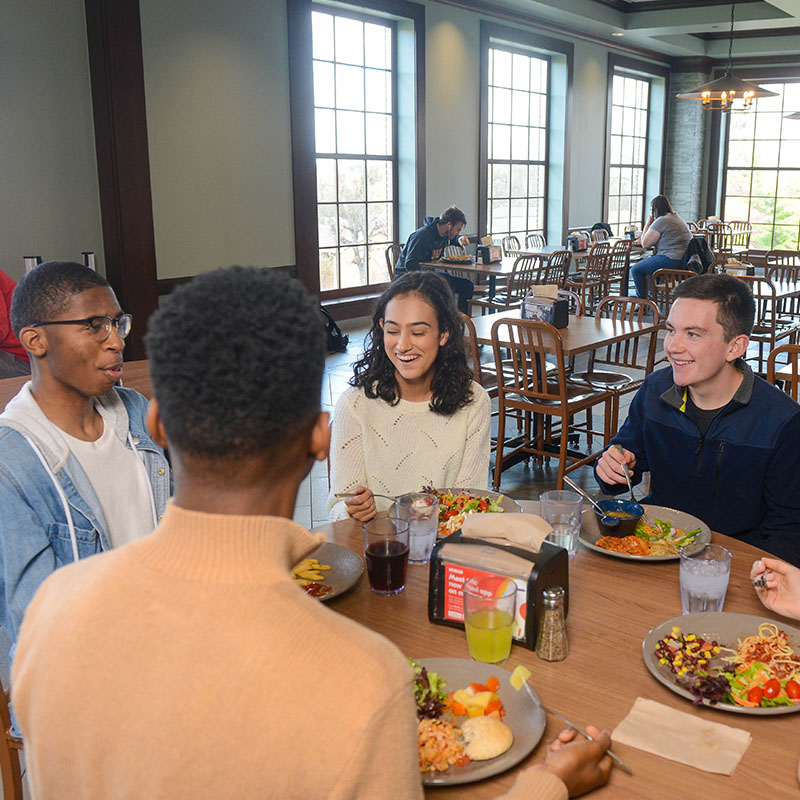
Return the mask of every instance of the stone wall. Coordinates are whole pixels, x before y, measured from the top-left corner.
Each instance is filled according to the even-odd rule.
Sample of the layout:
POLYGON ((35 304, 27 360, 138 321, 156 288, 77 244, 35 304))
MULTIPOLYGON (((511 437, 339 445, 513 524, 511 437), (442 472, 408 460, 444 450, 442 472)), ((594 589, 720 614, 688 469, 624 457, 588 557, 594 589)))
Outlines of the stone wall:
POLYGON ((685 220, 695 221, 704 216, 704 160, 706 152, 706 134, 710 121, 710 112, 704 108, 699 100, 678 99, 675 95, 692 89, 709 81, 711 76, 701 72, 673 72, 670 79, 669 119, 667 133, 665 185, 665 192, 677 214, 685 220))

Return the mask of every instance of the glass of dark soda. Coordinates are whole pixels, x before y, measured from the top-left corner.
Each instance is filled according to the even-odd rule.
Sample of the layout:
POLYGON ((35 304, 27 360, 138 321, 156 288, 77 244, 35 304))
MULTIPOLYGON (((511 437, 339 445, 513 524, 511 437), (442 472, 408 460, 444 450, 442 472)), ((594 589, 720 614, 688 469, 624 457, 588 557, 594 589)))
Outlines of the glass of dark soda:
POLYGON ((365 558, 370 586, 373 592, 384 595, 397 594, 405 588, 409 551, 409 521, 400 519, 383 517, 374 519, 363 525, 365 558))

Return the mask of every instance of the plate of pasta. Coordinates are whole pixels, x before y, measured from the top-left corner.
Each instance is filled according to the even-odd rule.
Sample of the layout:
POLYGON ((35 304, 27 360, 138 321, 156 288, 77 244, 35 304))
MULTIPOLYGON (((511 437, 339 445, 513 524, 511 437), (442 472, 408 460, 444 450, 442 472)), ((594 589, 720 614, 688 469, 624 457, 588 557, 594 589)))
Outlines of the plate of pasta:
POLYGON ((584 546, 609 556, 638 561, 661 561, 678 559, 680 547, 690 544, 703 544, 711 542, 711 530, 705 523, 693 515, 671 508, 653 505, 645 505, 645 516, 639 522, 632 536, 618 537, 609 536, 601 530, 595 514, 590 511, 583 514, 582 524, 579 539, 584 546))
POLYGON ((666 687, 696 704, 729 712, 760 716, 770 716, 800 711, 800 629, 753 615, 719 612, 706 612, 675 617, 652 629, 643 641, 643 658, 650 673, 666 687))

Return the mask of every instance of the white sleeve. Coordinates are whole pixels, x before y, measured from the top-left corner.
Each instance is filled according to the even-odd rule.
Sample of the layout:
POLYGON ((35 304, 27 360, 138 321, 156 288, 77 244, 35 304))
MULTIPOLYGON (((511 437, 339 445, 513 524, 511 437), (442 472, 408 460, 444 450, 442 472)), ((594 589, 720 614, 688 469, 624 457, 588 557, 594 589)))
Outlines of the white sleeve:
POLYGON ((332 438, 329 457, 330 461, 330 491, 327 504, 329 520, 335 521, 349 518, 344 500, 340 500, 335 497, 336 493, 353 491, 359 485, 367 486, 366 470, 363 449, 363 430, 362 423, 353 404, 359 398, 364 399, 361 389, 356 392, 348 390, 341 395, 335 407, 332 428, 332 438))
POLYGON ((490 426, 491 402, 487 393, 478 383, 472 382, 473 398, 467 409, 468 415, 468 425, 464 451, 457 479, 454 485, 458 487, 469 487, 483 490, 488 489, 488 479, 490 455, 490 444, 491 430, 490 426))

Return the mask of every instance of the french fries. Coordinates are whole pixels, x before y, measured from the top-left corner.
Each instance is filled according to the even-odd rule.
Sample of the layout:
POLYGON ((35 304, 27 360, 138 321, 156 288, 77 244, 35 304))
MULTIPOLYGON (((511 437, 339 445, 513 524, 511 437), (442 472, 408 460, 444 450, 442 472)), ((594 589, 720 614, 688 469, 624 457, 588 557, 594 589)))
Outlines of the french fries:
POLYGON ((307 558, 297 564, 292 570, 292 577, 302 588, 313 582, 324 581, 325 577, 322 573, 331 569, 331 565, 321 564, 317 559, 307 558))

